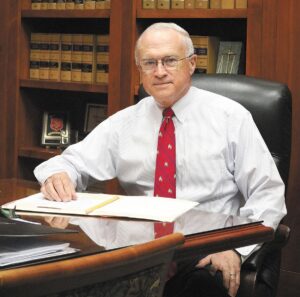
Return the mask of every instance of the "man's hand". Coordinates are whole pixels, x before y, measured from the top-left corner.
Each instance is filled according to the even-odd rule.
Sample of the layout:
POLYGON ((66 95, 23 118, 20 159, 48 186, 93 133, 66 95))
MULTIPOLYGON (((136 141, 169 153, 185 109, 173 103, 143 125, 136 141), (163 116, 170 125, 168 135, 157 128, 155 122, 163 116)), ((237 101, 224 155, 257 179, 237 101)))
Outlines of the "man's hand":
POLYGON ((62 173, 57 173, 51 176, 42 184, 41 189, 42 194, 48 199, 50 200, 61 201, 67 201, 76 200, 76 195, 75 188, 71 180, 66 172, 60 172, 62 173))
POLYGON ((48 216, 44 218, 45 222, 46 222, 52 227, 63 229, 66 229, 69 224, 69 222, 70 218, 66 217, 58 217, 52 216, 48 216))
POLYGON ((223 276, 223 283, 224 287, 228 289, 228 294, 232 297, 236 296, 240 283, 240 274, 241 260, 239 256, 236 252, 232 250, 226 251, 209 255, 201 260, 195 267, 203 268, 208 265, 210 265, 209 271, 214 275, 217 271, 221 271, 223 276))

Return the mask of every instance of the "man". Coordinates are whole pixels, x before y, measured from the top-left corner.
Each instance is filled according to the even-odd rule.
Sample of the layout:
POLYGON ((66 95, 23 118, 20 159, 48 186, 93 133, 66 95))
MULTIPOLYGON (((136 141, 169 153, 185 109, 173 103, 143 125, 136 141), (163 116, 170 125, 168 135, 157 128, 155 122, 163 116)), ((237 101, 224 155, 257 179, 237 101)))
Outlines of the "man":
MULTIPOLYGON (((161 191, 156 189, 157 175, 159 159, 161 155, 158 149, 162 135, 160 127, 162 123, 168 125, 170 138, 176 136, 176 163, 174 176, 175 186, 164 193, 170 197, 198 201, 203 210, 235 215, 242 215, 261 220, 267 225, 276 228, 279 222, 286 213, 284 198, 284 187, 272 158, 255 125, 249 112, 232 100, 191 86, 191 77, 195 69, 196 61, 192 42, 187 32, 175 24, 157 23, 145 30, 137 42, 135 55, 144 88, 151 95, 138 103, 115 114, 99 125, 81 142, 70 147, 61 155, 44 162, 35 169, 35 174, 41 185, 41 190, 48 199, 63 201, 76 199, 75 188, 79 191, 86 187, 89 177, 99 180, 108 180, 116 177, 128 195, 160 195, 161 191), (172 106, 172 114, 166 115, 162 122, 163 110, 169 110, 172 106)), ((229 250, 197 259, 192 265, 180 266, 177 273, 167 284, 165 292, 167 296, 235 296, 239 286, 241 258, 237 251, 229 250), (221 278, 224 288, 218 283, 221 278)), ((162 165, 169 167, 170 163, 166 162, 162 165)), ((158 182, 162 180, 159 173, 158 182)), ((168 149, 174 146, 169 144, 168 149)))

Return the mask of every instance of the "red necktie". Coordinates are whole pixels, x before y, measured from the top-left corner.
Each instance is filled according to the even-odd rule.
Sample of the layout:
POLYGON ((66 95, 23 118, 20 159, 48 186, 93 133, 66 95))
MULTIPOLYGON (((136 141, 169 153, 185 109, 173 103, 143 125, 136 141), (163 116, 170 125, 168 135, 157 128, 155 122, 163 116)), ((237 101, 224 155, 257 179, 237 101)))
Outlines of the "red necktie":
MULTIPOLYGON (((154 192, 154 196, 173 198, 176 198, 176 152, 175 129, 174 124, 172 118, 175 114, 171 108, 168 108, 163 111, 164 118, 159 131, 157 150, 156 167, 155 173, 154 192)), ((155 238, 156 238, 172 233, 173 233, 173 223, 154 223, 155 238)))

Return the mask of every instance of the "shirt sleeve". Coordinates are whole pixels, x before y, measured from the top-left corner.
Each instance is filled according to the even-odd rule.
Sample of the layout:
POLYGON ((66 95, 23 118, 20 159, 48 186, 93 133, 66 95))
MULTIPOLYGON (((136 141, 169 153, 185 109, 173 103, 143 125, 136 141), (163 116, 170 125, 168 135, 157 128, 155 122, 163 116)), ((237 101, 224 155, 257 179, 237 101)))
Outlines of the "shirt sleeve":
POLYGON ((67 173, 79 192, 80 191, 86 188, 90 177, 100 180, 106 180, 115 178, 116 174, 115 165, 113 156, 117 147, 116 142, 116 138, 114 134, 115 129, 112 127, 110 118, 109 118, 97 126, 85 139, 80 142, 70 146, 60 155, 52 158, 42 163, 34 169, 34 173, 38 181, 42 183, 50 176, 59 172, 67 172, 67 173))
POLYGON ((264 225, 269 226, 276 229, 280 221, 287 213, 285 204, 284 191, 285 188, 274 161, 251 116, 248 111, 239 122, 241 124, 233 123, 231 127, 235 133, 232 140, 232 148, 234 159, 234 177, 240 191, 244 198, 244 203, 240 209, 239 215, 248 217, 257 220, 262 220, 264 225))

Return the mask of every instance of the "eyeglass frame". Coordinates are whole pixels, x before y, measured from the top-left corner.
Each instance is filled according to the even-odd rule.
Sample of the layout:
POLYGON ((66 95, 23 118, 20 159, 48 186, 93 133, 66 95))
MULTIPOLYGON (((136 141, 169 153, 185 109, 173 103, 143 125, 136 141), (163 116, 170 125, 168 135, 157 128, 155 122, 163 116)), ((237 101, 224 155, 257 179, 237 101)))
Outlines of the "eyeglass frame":
POLYGON ((152 69, 143 69, 143 67, 140 62, 138 65, 144 73, 145 72, 153 72, 157 69, 159 62, 161 63, 163 67, 167 70, 173 70, 177 69, 178 65, 178 61, 179 62, 185 59, 190 59, 194 54, 195 53, 191 54, 190 55, 179 59, 174 56, 167 56, 163 57, 160 59, 156 59, 152 58, 148 59, 143 59, 140 61, 155 61, 155 64, 152 69), (176 65, 172 66, 166 66, 164 60, 167 58, 174 58, 175 61, 176 59, 176 65))

